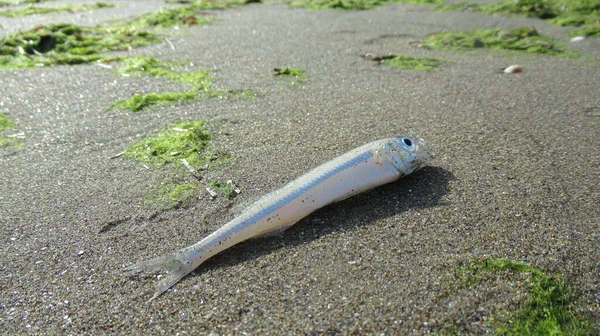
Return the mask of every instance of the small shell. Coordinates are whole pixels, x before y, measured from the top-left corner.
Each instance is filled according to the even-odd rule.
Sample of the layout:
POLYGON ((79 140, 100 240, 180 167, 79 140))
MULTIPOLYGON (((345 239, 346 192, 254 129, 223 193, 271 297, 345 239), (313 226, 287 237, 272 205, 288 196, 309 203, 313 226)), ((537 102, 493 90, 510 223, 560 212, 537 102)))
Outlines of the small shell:
POLYGON ((211 199, 215 199, 218 195, 214 190, 208 187, 206 187, 205 190, 210 194, 211 198, 211 199))
POLYGON ((587 38, 584 36, 578 36, 574 37, 569 41, 574 42, 579 42, 584 40, 587 38))
POLYGON ((521 66, 517 65, 512 65, 504 69, 504 73, 519 73, 523 72, 523 68, 521 66))

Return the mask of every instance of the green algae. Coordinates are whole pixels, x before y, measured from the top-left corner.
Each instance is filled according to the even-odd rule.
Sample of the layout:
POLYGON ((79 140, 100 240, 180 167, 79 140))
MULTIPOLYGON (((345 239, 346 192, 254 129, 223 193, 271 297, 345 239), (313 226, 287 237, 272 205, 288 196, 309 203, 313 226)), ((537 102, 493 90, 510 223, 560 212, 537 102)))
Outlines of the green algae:
POLYGON ((233 183, 224 182, 219 180, 211 180, 208 185, 212 188, 226 196, 229 200, 232 200, 237 194, 235 191, 235 187, 233 183))
MULTIPOLYGON (((128 21, 122 21, 111 27, 85 27, 72 24, 58 24, 46 26, 39 26, 29 31, 14 33, 7 37, 0 37, 0 68, 25 68, 66 64, 76 64, 96 62, 108 62, 127 58, 104 55, 109 51, 122 50, 159 43, 164 40, 155 35, 155 31, 181 26, 189 26, 205 24, 214 21, 215 18, 201 16, 201 9, 222 9, 245 4, 249 1, 218 1, 194 2, 187 6, 164 9, 145 14, 136 19, 128 21)), ((30 6, 24 9, 32 13, 36 11, 71 11, 85 8, 80 6, 48 8, 34 7, 30 6)), ((111 7, 110 4, 97 3, 96 5, 84 7, 89 9, 111 7)), ((26 14, 20 10, 0 12, 10 16, 26 14)))
POLYGON ((444 0, 293 0, 291 3, 292 6, 305 8, 315 10, 337 9, 338 10, 368 10, 378 6, 387 5, 393 3, 410 4, 415 5, 438 4, 444 3, 444 0))
POLYGON ((241 99, 245 99, 252 100, 258 98, 259 96, 257 93, 253 92, 242 91, 224 90, 216 90, 211 94, 208 95, 214 97, 215 95, 214 93, 218 93, 217 97, 229 96, 233 96, 241 99))
POLYGON ((178 4, 189 4, 189 7, 194 9, 219 10, 231 8, 244 5, 250 3, 259 3, 263 1, 259 0, 203 0, 199 1, 193 0, 166 0, 165 3, 178 4))
POLYGON ((248 92, 237 92, 225 89, 213 89, 214 78, 211 75, 212 70, 203 69, 190 72, 181 72, 186 69, 184 63, 160 61, 150 57, 129 57, 122 59, 124 66, 118 69, 118 72, 124 75, 160 77, 191 86, 188 91, 182 92, 153 93, 137 95, 125 100, 118 101, 112 104, 111 108, 127 109, 133 112, 139 111, 151 106, 158 105, 173 104, 196 100, 202 97, 211 98, 217 97, 221 98, 233 96, 244 99, 257 97, 255 94, 248 92))
POLYGON ((125 75, 159 77, 164 78, 190 85, 192 87, 190 91, 182 92, 152 93, 141 95, 137 95, 131 98, 114 103, 111 107, 130 110, 134 112, 139 111, 149 106, 179 103, 197 99, 200 95, 213 96, 218 96, 221 90, 209 90, 215 80, 210 74, 209 70, 200 70, 192 72, 177 72, 184 67, 180 63, 159 61, 151 57, 130 57, 123 59, 124 66, 118 69, 118 72, 125 75))
POLYGON ((54 0, 19 0, 15 1, 0 1, 0 7, 14 6, 18 5, 27 4, 31 4, 45 2, 56 1, 54 0))
POLYGON ((197 1, 190 3, 190 7, 194 9, 211 10, 220 10, 232 8, 245 5, 251 3, 260 3, 262 0, 226 0, 228 1, 220 0, 210 0, 208 1, 197 1))
MULTIPOLYGON (((189 205, 192 199, 199 197, 202 187, 201 183, 195 182, 185 182, 183 178, 170 178, 159 184, 149 187, 146 192, 146 198, 159 206, 161 210, 183 207, 189 205)), ((226 182, 218 180, 212 180, 207 184, 212 190, 226 197, 231 200, 237 195, 235 186, 230 181, 226 182)))
POLYGON ((561 281, 549 276, 541 270, 526 264, 505 259, 486 259, 486 260, 471 262, 466 266, 460 268, 454 273, 460 283, 470 287, 475 286, 486 279, 511 276, 511 274, 528 274, 528 300, 516 311, 510 312, 508 322, 499 317, 490 319, 497 335, 592 335, 593 331, 590 325, 575 316, 569 288, 561 281))
POLYGON ((185 7, 180 7, 170 8, 148 13, 143 15, 138 18, 127 23, 129 27, 161 29, 172 28, 178 26, 190 26, 207 24, 215 20, 213 17, 202 17, 198 15, 196 9, 190 5, 185 7))
POLYGON ((160 105, 165 105, 181 103, 188 101, 192 101, 198 99, 198 92, 194 91, 190 91, 186 92, 176 92, 154 93, 135 95, 134 97, 127 99, 118 101, 112 104, 110 108, 115 108, 129 110, 133 112, 137 112, 151 106, 160 105))
POLYGON ((17 33, 5 38, 0 38, 0 68, 28 68, 32 67, 121 61, 125 66, 117 71, 124 75, 161 77, 192 86, 190 90, 183 92, 154 93, 139 95, 114 103, 111 107, 138 111, 154 105, 179 103, 196 99, 200 96, 212 97, 235 96, 242 98, 253 97, 250 93, 211 89, 214 80, 210 75, 208 70, 190 71, 180 71, 184 66, 171 62, 161 62, 149 57, 111 56, 105 53, 115 50, 126 50, 130 48, 149 45, 162 42, 161 38, 144 28, 155 30, 182 25, 195 25, 210 22, 213 18, 200 18, 195 7, 190 6, 162 10, 146 14, 126 24, 104 28, 94 27, 83 27, 71 24, 60 24, 45 26, 39 26, 30 31, 17 33))
POLYGON ((201 186, 199 183, 188 183, 182 182, 176 179, 169 179, 157 185, 154 185, 148 188, 146 192, 146 198, 159 206, 162 210, 176 208, 184 206, 197 195, 201 186))
POLYGON ((117 57, 104 55, 107 51, 120 50, 127 50, 127 48, 151 45, 163 41, 151 33, 143 30, 128 28, 107 28, 85 27, 72 24, 54 24, 46 26, 39 26, 29 31, 16 33, 8 37, 0 37, 0 68, 26 68, 38 66, 46 66, 62 64, 76 64, 100 61, 112 61, 118 59, 117 57))
POLYGON ((183 68, 183 64, 174 62, 160 61, 151 57, 130 57, 123 59, 124 66, 118 69, 119 73, 127 75, 160 77, 165 78, 183 83, 192 85, 196 90, 203 90, 208 88, 212 85, 214 80, 210 75, 210 70, 201 70, 193 72, 178 72, 177 69, 183 68))
POLYGON ((2 113, 0 113, 0 131, 3 131, 10 128, 14 127, 15 125, 11 118, 6 115, 2 113))
POLYGON ((422 45, 424 48, 444 50, 467 50, 480 49, 503 50, 522 53, 539 54, 568 57, 577 57, 579 54, 566 48, 562 43, 550 37, 541 34, 534 28, 520 28, 507 31, 498 29, 481 30, 462 32, 444 32, 428 36, 422 45))
POLYGON ((449 5, 442 5, 435 8, 436 10, 449 11, 469 11, 480 12, 486 14, 491 14, 512 15, 528 17, 533 17, 543 19, 553 18, 557 16, 556 10, 550 5, 548 1, 541 0, 522 0, 512 1, 513 0, 496 3, 484 4, 463 2, 449 5))
POLYGON ((20 17, 38 14, 44 14, 65 12, 69 12, 73 13, 76 12, 89 11, 94 9, 111 8, 115 6, 111 4, 101 3, 97 3, 93 5, 67 5, 59 7, 42 7, 31 5, 21 9, 0 11, 0 16, 9 17, 13 18, 16 17, 20 17))
MULTIPOLYGON (((149 167, 157 168, 171 176, 159 184, 149 187, 146 192, 146 199, 159 206, 163 210, 187 205, 191 199, 198 195, 201 185, 198 181, 188 182, 184 176, 189 176, 188 170, 182 162, 182 158, 186 160, 188 164, 198 170, 203 169, 208 169, 209 165, 216 166, 229 162, 231 158, 227 153, 212 149, 210 145, 211 136, 207 129, 207 123, 202 120, 191 120, 193 121, 175 122, 162 131, 152 136, 147 137, 132 145, 125 152, 123 157, 135 159, 149 167)), ((226 189, 219 184, 217 188, 225 194, 226 189)), ((197 179, 203 178, 195 172, 193 176, 197 179)))
POLYGON ((596 24, 598 25, 594 25, 586 26, 573 30, 569 32, 569 36, 575 37, 574 36, 596 37, 600 37, 600 24, 596 24))
POLYGON ((297 82, 301 82, 307 78, 306 72, 304 70, 297 68, 289 67, 285 67, 283 68, 275 68, 274 71, 274 76, 277 76, 281 78, 287 79, 291 79, 297 82))
POLYGON ((21 148, 23 139, 21 138, 10 137, 4 136, 0 136, 0 148, 11 147, 17 148, 21 148))
POLYGON ((433 58, 418 58, 407 56, 398 55, 394 55, 391 57, 387 57, 380 62, 387 66, 398 69, 405 70, 430 71, 433 71, 441 65, 448 62, 433 58))
POLYGON ((451 5, 442 5, 436 8, 436 10, 455 11, 470 11, 479 12, 490 15, 496 14, 527 17, 545 20, 549 23, 560 26, 578 26, 589 24, 597 23, 600 18, 600 0, 511 0, 497 3, 483 4, 465 2, 451 5))
POLYGON ((110 108, 116 108, 129 110, 133 112, 137 112, 149 107, 156 105, 167 105, 194 101, 203 97, 210 98, 221 98, 236 97, 242 99, 252 99, 257 97, 256 93, 248 92, 239 92, 226 89, 218 89, 196 90, 195 89, 185 92, 177 92, 155 93, 135 95, 134 97, 127 99, 118 101, 112 104, 110 108))
POLYGON ((211 138, 210 133, 206 130, 204 121, 200 120, 196 120, 172 124, 163 131, 155 135, 142 140, 128 148, 123 156, 135 159, 151 167, 160 167, 170 164, 181 165, 181 159, 186 159, 190 165, 197 167, 204 166, 213 161, 224 159, 217 154, 208 152, 208 148, 211 138))
POLYGON ((72 24, 56 24, 45 26, 39 26, 29 31, 14 33, 8 37, 0 37, 0 68, 25 68, 69 64, 78 64, 96 62, 108 62, 123 59, 127 57, 106 56, 107 52, 145 46, 163 42, 152 30, 157 30, 177 26, 207 24, 215 19, 202 17, 197 14, 197 10, 185 7, 160 10, 149 13, 128 22, 123 22, 119 25, 110 27, 85 27, 72 24))
POLYGON ((22 146, 22 142, 24 138, 24 134, 18 134, 18 136, 12 135, 6 135, 1 133, 2 132, 13 128, 17 126, 15 122, 8 116, 2 113, 0 113, 0 148, 2 148, 10 146, 18 148, 22 146))

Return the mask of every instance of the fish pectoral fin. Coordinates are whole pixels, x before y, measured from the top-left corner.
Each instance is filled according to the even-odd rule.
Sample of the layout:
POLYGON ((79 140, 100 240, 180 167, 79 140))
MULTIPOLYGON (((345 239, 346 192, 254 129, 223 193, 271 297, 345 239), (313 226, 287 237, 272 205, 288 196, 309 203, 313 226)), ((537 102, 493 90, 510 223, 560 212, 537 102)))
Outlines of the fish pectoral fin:
POLYGON ((125 268, 126 275, 132 275, 143 271, 146 272, 152 272, 161 270, 165 270, 168 274, 160 281, 153 296, 147 301, 151 301, 161 295, 189 273, 193 271, 195 267, 190 264, 182 262, 178 254, 171 254, 136 263, 125 268))

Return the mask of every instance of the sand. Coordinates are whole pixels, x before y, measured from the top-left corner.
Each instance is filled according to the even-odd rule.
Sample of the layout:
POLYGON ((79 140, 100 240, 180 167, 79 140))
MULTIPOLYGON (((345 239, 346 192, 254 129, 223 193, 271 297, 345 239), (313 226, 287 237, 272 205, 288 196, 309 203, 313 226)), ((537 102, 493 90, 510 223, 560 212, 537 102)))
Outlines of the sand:
MULTIPOLYGON (((257 99, 215 98, 172 106, 158 106, 136 113, 106 108, 115 101, 137 94, 182 89, 180 85, 154 78, 120 78, 114 70, 88 65, 0 72, 0 107, 27 136, 22 149, 0 148, 0 326, 1 334, 97 334, 105 332, 159 334, 420 334, 450 330, 479 334, 491 331, 488 319, 503 310, 516 310, 526 297, 526 277, 500 276, 472 289, 459 284, 453 274, 468 261, 491 257, 526 262, 568 282, 576 311, 600 329, 599 253, 600 147, 600 68, 597 61, 586 64, 570 59, 485 52, 457 53, 423 50, 413 44, 431 33, 452 30, 530 27, 569 43, 568 29, 550 26, 538 20, 430 11, 425 7, 393 5, 360 12, 311 11, 282 4, 253 4, 214 13, 220 20, 206 26, 188 28, 169 38, 175 49, 165 43, 129 52, 218 70, 216 87, 258 93, 257 99), (246 242, 212 259, 159 298, 149 303, 157 277, 125 277, 121 269, 133 262, 162 255, 194 243, 234 217, 239 208, 323 162, 367 142, 400 134, 425 138, 438 154, 431 166, 410 177, 322 209, 277 237, 246 242), (207 174, 235 181, 243 192, 232 201, 202 197, 187 207, 158 212, 144 201, 144 190, 169 175, 124 158, 108 159, 136 141, 181 118, 210 120, 214 146, 229 152, 235 161, 207 174), (455 62, 432 72, 402 71, 379 66, 359 56, 366 52, 441 58, 455 62), (273 77, 273 68, 288 66, 306 69, 308 80, 293 85, 273 77), (514 63, 523 66, 523 74, 504 74, 500 70, 514 63)), ((98 23, 110 18, 140 14, 142 1, 122 1, 119 9, 0 20, 5 33, 50 22, 98 23)), ((568 44, 589 56, 600 57, 600 39, 568 44)), ((153 1, 142 10, 158 9, 163 2, 153 1)))

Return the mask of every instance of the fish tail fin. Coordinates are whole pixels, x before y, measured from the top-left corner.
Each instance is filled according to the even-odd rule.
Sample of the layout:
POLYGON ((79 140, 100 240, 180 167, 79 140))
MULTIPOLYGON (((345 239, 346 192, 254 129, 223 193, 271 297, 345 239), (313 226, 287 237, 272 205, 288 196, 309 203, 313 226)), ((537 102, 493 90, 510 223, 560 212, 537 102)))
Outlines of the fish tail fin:
POLYGON ((189 273, 192 272, 197 265, 193 265, 193 263, 187 262, 185 260, 180 253, 175 253, 136 263, 125 268, 126 275, 132 275, 141 272, 154 272, 160 270, 167 271, 168 274, 160 281, 153 296, 147 301, 151 301, 161 295, 189 273))

